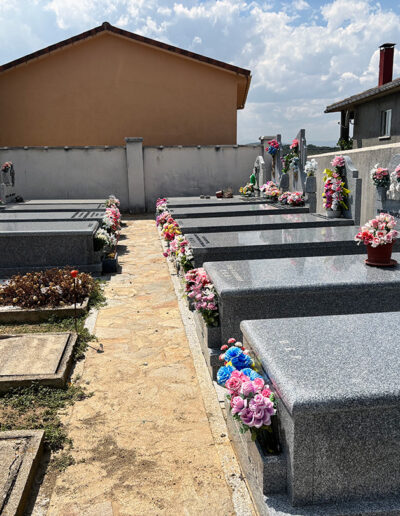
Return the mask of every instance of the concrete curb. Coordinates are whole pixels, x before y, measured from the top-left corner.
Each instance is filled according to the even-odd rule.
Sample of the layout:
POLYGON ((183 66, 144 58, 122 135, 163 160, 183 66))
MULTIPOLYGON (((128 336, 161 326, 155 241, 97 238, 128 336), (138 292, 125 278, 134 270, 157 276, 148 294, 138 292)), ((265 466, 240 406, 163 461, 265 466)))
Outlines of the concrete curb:
MULTIPOLYGON (((205 408, 209 421, 211 431, 220 460, 225 479, 232 492, 232 502, 237 516, 254 516, 258 514, 253 503, 245 480, 228 436, 228 431, 224 415, 224 390, 212 381, 202 353, 200 343, 197 337, 193 315, 188 308, 184 298, 180 280, 171 262, 167 260, 168 267, 177 298, 183 324, 185 328, 205 408)), ((164 247, 161 239, 160 246, 164 247)))

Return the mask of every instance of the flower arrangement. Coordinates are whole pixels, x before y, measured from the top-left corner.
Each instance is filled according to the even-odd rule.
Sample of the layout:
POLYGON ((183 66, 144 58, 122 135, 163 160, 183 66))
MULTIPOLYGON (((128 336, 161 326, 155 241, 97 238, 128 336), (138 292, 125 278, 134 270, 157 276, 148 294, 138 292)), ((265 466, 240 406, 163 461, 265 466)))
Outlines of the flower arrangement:
POLYGON ((120 223, 121 219, 121 215, 119 210, 117 206, 113 205, 112 207, 106 209, 105 214, 102 221, 102 227, 111 233, 117 234, 121 229, 120 223))
POLYGON ((291 168, 294 172, 298 172, 299 155, 299 143, 298 139, 293 139, 292 143, 290 146, 290 152, 282 158, 282 173, 288 173, 291 168))
POLYGON ((269 181, 262 186, 261 185, 260 190, 264 192, 265 197, 272 200, 277 200, 278 198, 281 194, 282 193, 277 186, 273 181, 269 181))
POLYGON ((365 225, 360 228, 360 230, 355 237, 355 240, 359 245, 362 241, 365 245, 369 245, 375 248, 384 245, 393 243, 397 238, 400 233, 393 228, 396 226, 396 221, 394 217, 387 213, 380 213, 377 217, 368 221, 365 225))
POLYGON ((265 383, 263 378, 252 368, 254 364, 252 360, 240 342, 236 342, 233 338, 228 340, 228 344, 221 347, 224 352, 220 359, 225 361, 224 365, 219 370, 217 374, 217 381, 227 389, 228 393, 226 397, 229 401, 231 414, 235 420, 239 422, 240 426, 240 433, 251 432, 252 440, 256 440, 260 430, 267 430, 272 433, 271 424, 271 417, 276 414, 275 400, 274 395, 265 383))
POLYGON ((395 179, 399 184, 400 182, 400 165, 398 166, 397 166, 393 173, 393 175, 395 179))
POLYGON ((219 322, 219 315, 215 289, 213 285, 210 281, 204 268, 199 268, 188 271, 185 275, 185 293, 188 299, 192 301, 196 311, 200 312, 207 325, 212 326, 218 326, 219 322))
POLYGON ((109 208, 115 206, 115 207, 119 207, 120 205, 120 201, 114 195, 110 195, 108 199, 105 202, 106 207, 109 208))
POLYGON ((318 165, 317 161, 313 158, 311 160, 306 162, 305 167, 305 171, 308 177, 314 176, 317 171, 318 167, 318 165))
POLYGON ((192 250, 188 242, 183 235, 176 235, 174 239, 170 243, 169 248, 162 254, 166 257, 169 257, 174 259, 178 262, 185 272, 187 272, 193 268, 193 255, 192 250))
POLYGON ((156 202, 156 213, 161 213, 167 210, 167 199, 165 198, 158 198, 156 202))
POLYGON ((389 188, 390 184, 390 177, 388 169, 380 167, 379 164, 377 164, 372 168, 370 173, 373 184, 377 187, 389 188))
POLYGON ((345 166, 345 161, 343 157, 344 156, 335 156, 332 161, 331 164, 333 168, 335 168, 338 173, 340 173, 345 166))
POLYGON ((291 143, 290 148, 293 152, 298 153, 299 142, 297 138, 293 139, 292 144, 291 143))
POLYGON ((342 206, 344 209, 348 209, 345 203, 345 198, 349 195, 350 191, 345 187, 345 183, 337 171, 332 171, 328 169, 325 169, 324 174, 324 192, 322 196, 324 200, 323 205, 325 209, 329 210, 340 210, 342 206))
POLYGON ((305 201, 305 199, 302 193, 297 191, 295 192, 284 192, 280 197, 279 195, 278 201, 283 204, 286 204, 292 206, 300 206, 304 205, 305 201))
POLYGON ((275 156, 275 155, 279 149, 280 146, 279 145, 278 141, 274 139, 273 139, 267 142, 269 146, 265 149, 270 155, 275 156))
POLYGON ((13 163, 11 161, 7 161, 2 165, 1 170, 1 171, 5 172, 9 172, 13 166, 13 163))
POLYGON ((251 196, 254 191, 254 184, 250 183, 248 183, 244 186, 239 188, 239 193, 244 196, 248 196, 247 197, 251 196))
POLYGON ((83 273, 78 273, 75 277, 71 275, 71 268, 59 269, 55 268, 49 270, 18 275, 11 277, 4 285, 0 286, 0 305, 5 306, 18 306, 23 308, 52 307, 74 304, 75 296, 78 303, 82 303, 91 293, 95 285, 93 278, 89 274, 83 273), (76 283, 74 288, 74 280, 76 283))
POLYGON ((94 236, 94 250, 99 251, 104 249, 108 251, 114 250, 117 245, 118 241, 116 234, 111 233, 107 231, 107 230, 103 228, 99 228, 94 236))

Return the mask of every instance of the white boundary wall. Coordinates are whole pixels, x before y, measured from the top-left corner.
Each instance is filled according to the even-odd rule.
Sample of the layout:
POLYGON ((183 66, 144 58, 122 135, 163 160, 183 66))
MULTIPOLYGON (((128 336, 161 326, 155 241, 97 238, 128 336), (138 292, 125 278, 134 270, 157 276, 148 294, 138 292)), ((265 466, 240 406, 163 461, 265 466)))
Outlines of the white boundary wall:
POLYGON ((16 193, 26 199, 89 199, 105 198, 112 193, 121 200, 121 208, 135 212, 154 211, 154 202, 158 197, 167 196, 212 195, 217 190, 232 187, 234 193, 248 181, 256 158, 260 153, 260 145, 240 146, 142 147, 142 138, 126 138, 126 146, 116 147, 34 147, 0 148, 0 164, 6 161, 13 161, 16 173, 16 193))

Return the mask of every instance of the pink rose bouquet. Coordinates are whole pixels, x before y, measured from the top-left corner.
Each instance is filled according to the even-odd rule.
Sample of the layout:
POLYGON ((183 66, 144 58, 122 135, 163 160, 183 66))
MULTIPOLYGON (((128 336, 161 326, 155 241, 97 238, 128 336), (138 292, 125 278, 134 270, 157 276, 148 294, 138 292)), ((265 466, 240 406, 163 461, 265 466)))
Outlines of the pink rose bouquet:
POLYGON ((332 167, 336 168, 337 169, 342 169, 344 166, 345 168, 345 161, 343 157, 344 156, 335 156, 332 161, 331 163, 332 167))
POLYGON ((345 186, 345 184, 338 172, 325 169, 324 174, 324 192, 322 196, 324 200, 323 205, 325 209, 339 210, 342 206, 344 209, 348 209, 344 199, 349 195, 350 191, 345 186))
POLYGON ((193 303, 194 309, 200 313, 208 326, 218 326, 219 322, 219 318, 218 305, 216 293, 213 285, 210 281, 206 273, 204 268, 196 268, 188 271, 185 275, 185 293, 188 299, 193 303))
POLYGON ((377 187, 389 188, 390 184, 390 177, 389 172, 387 168, 382 168, 377 163, 373 169, 372 169, 370 173, 373 184, 377 187))
POLYGON ((393 228, 397 225, 394 217, 386 213, 380 213, 376 218, 372 219, 359 229, 360 230, 355 237, 355 241, 359 244, 362 242, 366 245, 370 245, 374 247, 393 243, 397 238, 399 233, 393 228))
POLYGON ((290 149, 295 152, 297 152, 298 151, 299 143, 298 139, 294 138, 296 139, 293 139, 291 146, 290 144, 290 149))
POLYGON ((303 194, 300 192, 284 192, 283 194, 279 196, 278 200, 280 203, 289 205, 294 206, 300 206, 304 205, 305 201, 303 194))
POLYGON ((111 233, 118 234, 121 229, 121 224, 120 226, 121 219, 121 215, 119 210, 116 205, 112 205, 112 206, 106 209, 105 214, 102 221, 102 227, 111 233))
POLYGON ((226 396, 230 403, 230 409, 232 417, 240 423, 240 432, 243 433, 247 431, 251 432, 253 441, 257 438, 258 434, 261 429, 266 429, 271 433, 271 417, 276 414, 275 401, 274 395, 266 384, 263 378, 253 369, 254 363, 241 343, 232 338, 228 340, 228 344, 221 347, 223 354, 220 358, 225 361, 225 365, 220 368, 217 375, 217 379, 218 383, 226 388, 228 393, 226 396), (246 363, 246 367, 241 366, 246 363))
POLYGON ((278 198, 282 193, 282 192, 273 181, 269 181, 260 187, 260 190, 264 192, 265 198, 273 200, 277 200, 278 198))
POLYGON ((169 257, 177 262, 183 269, 185 273, 193 268, 193 262, 192 264, 193 257, 192 250, 189 243, 183 235, 176 235, 174 239, 170 242, 169 247, 164 253, 164 256, 169 257))
POLYGON ((158 198, 156 202, 156 213, 161 213, 167 210, 167 199, 165 198, 158 198))

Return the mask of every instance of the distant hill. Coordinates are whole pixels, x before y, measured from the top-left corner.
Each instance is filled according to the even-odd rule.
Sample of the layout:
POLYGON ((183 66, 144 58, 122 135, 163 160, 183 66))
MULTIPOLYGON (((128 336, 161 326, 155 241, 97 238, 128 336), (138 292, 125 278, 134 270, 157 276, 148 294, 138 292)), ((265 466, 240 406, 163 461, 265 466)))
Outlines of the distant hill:
MULTIPOLYGON (((307 144, 307 156, 311 156, 319 154, 334 152, 339 151, 339 147, 331 146, 317 145, 311 144, 307 144)), ((283 144, 282 147, 283 151, 283 155, 289 154, 288 153, 290 149, 290 144, 283 144)), ((260 142, 252 142, 254 143, 249 143, 245 145, 260 145, 260 142)))

